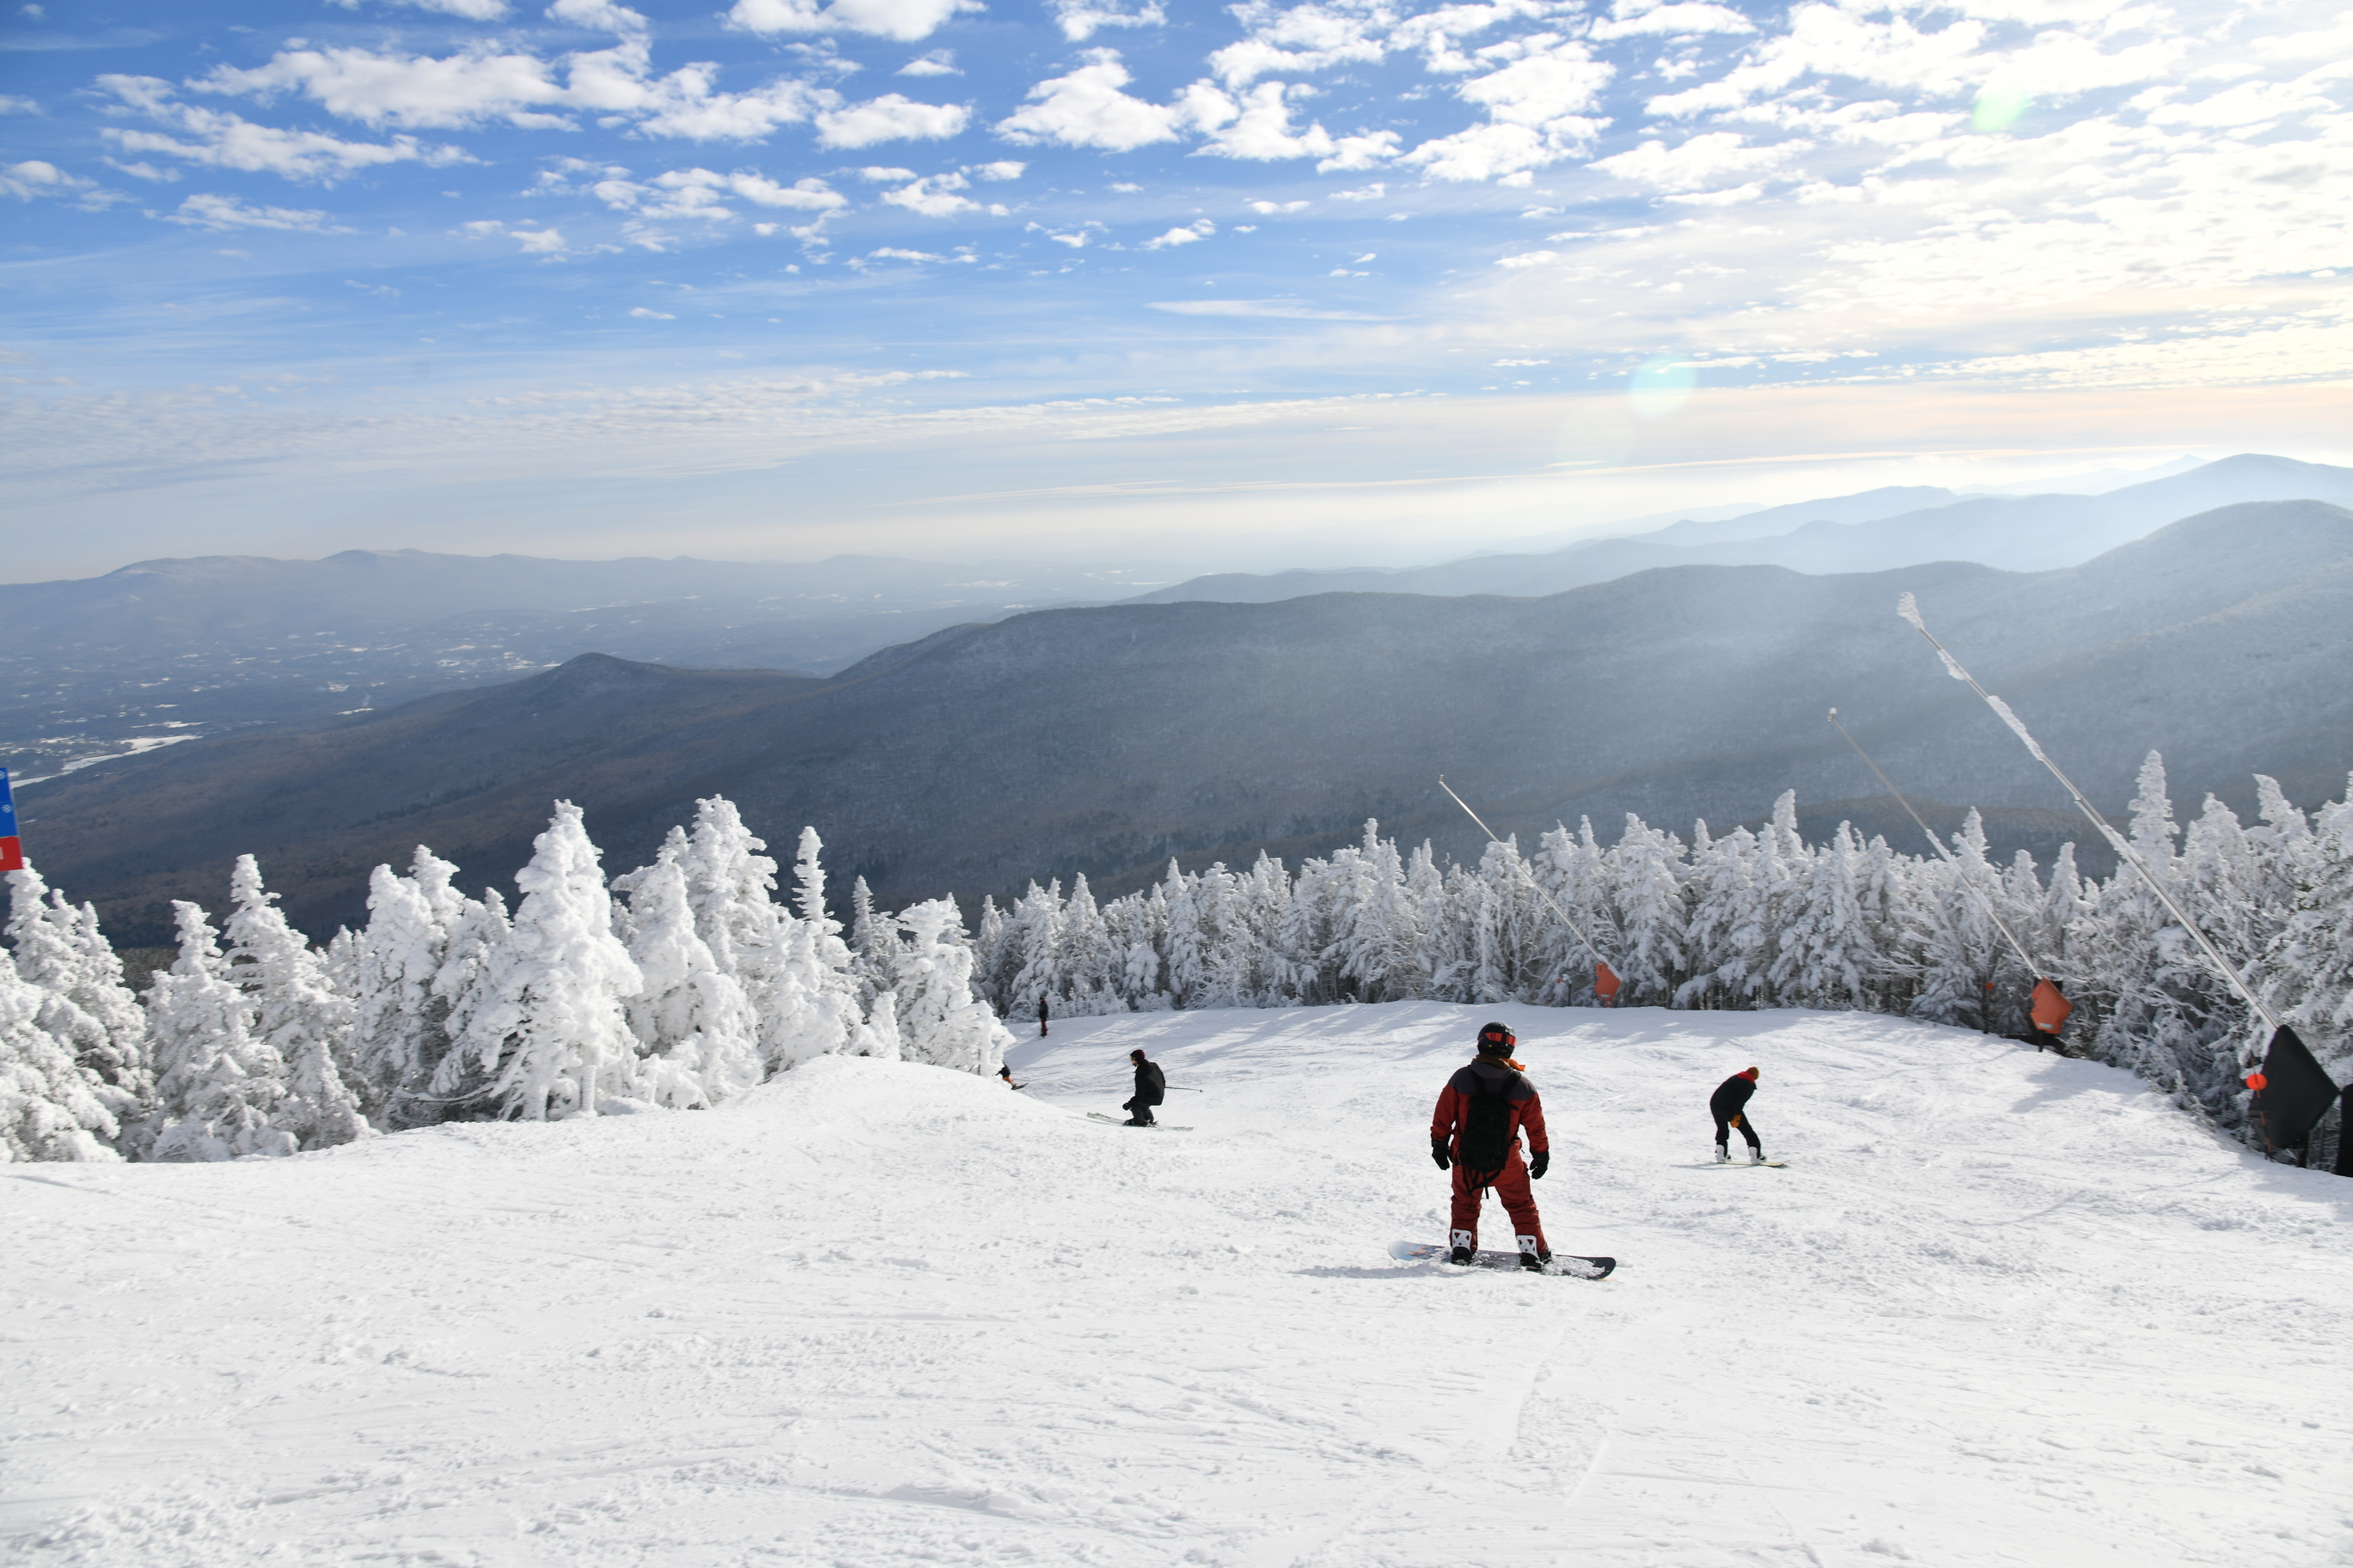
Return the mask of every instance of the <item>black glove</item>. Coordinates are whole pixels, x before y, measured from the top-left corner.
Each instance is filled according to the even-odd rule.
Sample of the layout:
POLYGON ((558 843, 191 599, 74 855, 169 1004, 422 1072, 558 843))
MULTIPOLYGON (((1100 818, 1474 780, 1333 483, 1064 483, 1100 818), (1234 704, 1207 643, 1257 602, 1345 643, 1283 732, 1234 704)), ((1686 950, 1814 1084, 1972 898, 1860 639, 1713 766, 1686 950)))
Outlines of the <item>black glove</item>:
POLYGON ((1530 1179, 1541 1179, 1548 1170, 1549 1161, 1549 1151, 1535 1152, 1530 1157, 1528 1163, 1528 1173, 1530 1179))
POLYGON ((1441 1171, 1451 1169, 1451 1163, 1448 1150, 1448 1145, 1446 1140, 1433 1140, 1430 1152, 1434 1163, 1441 1171))

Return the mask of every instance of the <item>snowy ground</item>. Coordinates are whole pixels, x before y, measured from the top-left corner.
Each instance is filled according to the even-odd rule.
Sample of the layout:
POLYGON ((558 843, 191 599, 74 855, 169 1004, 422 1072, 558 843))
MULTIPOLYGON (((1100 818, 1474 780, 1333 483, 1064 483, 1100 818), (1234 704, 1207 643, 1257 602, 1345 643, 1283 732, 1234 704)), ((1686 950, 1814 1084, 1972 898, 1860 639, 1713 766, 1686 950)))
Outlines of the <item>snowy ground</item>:
POLYGON ((1858 1016, 1398 1006, 1072 1020, 1015 1053, 1029 1092, 926 1068, 827 1059, 718 1111, 414 1132, 321 1155, 220 1166, 0 1168, 5 1560, 33 1564, 1010 1564, 1679 1568, 1721 1565, 2305 1564, 2353 1563, 2353 1182, 2263 1163, 2219 1143, 2125 1075, 1969 1035, 1858 1016), (1601 1283, 1393 1264, 1388 1243, 1442 1237, 1444 1182, 1425 1153, 1430 1103, 1488 1014, 1511 1020, 1552 1119, 1556 1163, 1536 1191, 1556 1247, 1624 1259, 1601 1283), (1765 1069, 1755 1116, 1784 1170, 1707 1168, 1706 1092, 1752 1061, 1765 1069), (1182 1085, 1163 1114, 1197 1131, 1141 1133, 1084 1120, 1125 1097, 1125 1050, 1139 1043, 1182 1085))

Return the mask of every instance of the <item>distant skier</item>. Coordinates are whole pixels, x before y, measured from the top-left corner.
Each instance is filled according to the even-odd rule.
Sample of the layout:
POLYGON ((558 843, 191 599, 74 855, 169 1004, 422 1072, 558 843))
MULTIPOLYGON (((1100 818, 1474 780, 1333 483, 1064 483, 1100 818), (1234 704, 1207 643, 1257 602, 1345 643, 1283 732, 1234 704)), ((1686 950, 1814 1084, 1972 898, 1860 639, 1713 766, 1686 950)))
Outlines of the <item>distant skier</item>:
POLYGON ((1717 1163, 1728 1163, 1728 1128, 1737 1128, 1747 1143, 1753 1165, 1765 1163, 1760 1142, 1746 1113, 1746 1107, 1758 1084, 1759 1069, 1753 1066, 1725 1079, 1712 1095, 1709 1104, 1715 1120, 1715 1156, 1717 1163))
POLYGON ((1048 1036, 1049 1003, 1047 996, 1041 993, 1039 999, 1038 1013, 1040 1038, 1048 1036))
POLYGON ((1453 1171, 1450 1261, 1461 1266, 1474 1263, 1479 1223, 1485 1190, 1492 1185, 1514 1224, 1523 1267, 1538 1272, 1552 1258, 1528 1184, 1544 1176, 1549 1164, 1548 1140, 1538 1094, 1510 1054, 1516 1038, 1504 1024, 1489 1023, 1479 1030, 1476 1058, 1452 1075, 1439 1097, 1430 1129, 1432 1159, 1440 1169, 1453 1171), (1524 1128, 1528 1137, 1528 1159, 1523 1162, 1518 1136, 1524 1128))
POLYGON ((1001 1066, 999 1077, 1009 1088, 1018 1090, 1027 1086, 1015 1082, 1009 1064, 1001 1066))
POLYGON ((1158 1066, 1149 1061, 1140 1047, 1130 1052, 1130 1058, 1135 1068, 1134 1095, 1122 1108, 1131 1112, 1127 1126, 1155 1126, 1152 1108, 1163 1102, 1166 1089, 1165 1075, 1158 1066))

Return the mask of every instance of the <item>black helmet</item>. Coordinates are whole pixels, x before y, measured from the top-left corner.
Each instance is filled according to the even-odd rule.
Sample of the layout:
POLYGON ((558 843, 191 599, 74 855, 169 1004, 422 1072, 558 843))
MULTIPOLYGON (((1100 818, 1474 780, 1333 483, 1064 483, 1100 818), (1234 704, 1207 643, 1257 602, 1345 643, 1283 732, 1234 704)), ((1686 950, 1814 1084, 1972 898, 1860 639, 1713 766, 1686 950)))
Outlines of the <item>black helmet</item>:
POLYGON ((1500 1022, 1491 1022, 1482 1026, 1478 1033, 1478 1049, 1483 1053, 1499 1055, 1507 1054, 1515 1043, 1515 1037, 1507 1026, 1500 1022))

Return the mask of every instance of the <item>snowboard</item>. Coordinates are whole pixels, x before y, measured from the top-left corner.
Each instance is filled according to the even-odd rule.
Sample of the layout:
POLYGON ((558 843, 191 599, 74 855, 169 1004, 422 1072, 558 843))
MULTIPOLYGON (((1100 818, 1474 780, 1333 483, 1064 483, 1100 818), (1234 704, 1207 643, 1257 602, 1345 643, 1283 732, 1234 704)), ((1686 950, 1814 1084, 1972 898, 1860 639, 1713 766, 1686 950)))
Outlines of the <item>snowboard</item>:
MULTIPOLYGON (((1597 1280, 1607 1278, 1617 1266, 1617 1259, 1608 1257, 1589 1257, 1556 1253, 1541 1272, 1597 1280)), ((1400 1261, 1430 1262, 1446 1260, 1451 1248, 1443 1245, 1398 1242, 1391 1245, 1390 1255, 1400 1261)), ((1517 1252, 1482 1250, 1475 1253, 1473 1268, 1525 1273, 1517 1252)))
POLYGON ((1742 1168, 1746 1167, 1761 1168, 1786 1168, 1788 1163, 1781 1161, 1767 1161, 1761 1162, 1736 1161, 1723 1162, 1708 1161, 1687 1168, 1742 1168))
MULTIPOLYGON (((1129 1126, 1126 1119, 1115 1117, 1098 1112, 1086 1113, 1090 1119, 1119 1126, 1129 1126)), ((1180 1126, 1155 1122, 1137 1130, 1191 1131, 1190 1126, 1180 1126)))

